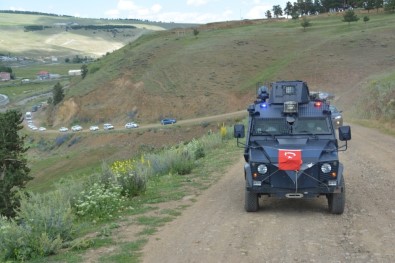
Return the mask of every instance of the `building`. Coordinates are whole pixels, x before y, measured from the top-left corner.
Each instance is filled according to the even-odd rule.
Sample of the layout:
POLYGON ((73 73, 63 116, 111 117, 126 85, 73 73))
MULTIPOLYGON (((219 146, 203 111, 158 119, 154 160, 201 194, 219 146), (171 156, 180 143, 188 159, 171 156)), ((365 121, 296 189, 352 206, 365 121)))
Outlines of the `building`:
POLYGON ((3 81, 9 81, 11 78, 11 74, 8 72, 0 72, 0 80, 3 81))
POLYGON ((82 74, 82 73, 81 69, 77 69, 79 70, 69 70, 68 73, 69 76, 78 76, 82 74))
POLYGON ((37 79, 42 80, 46 80, 50 78, 50 75, 48 71, 39 71, 41 72, 37 73, 37 79))

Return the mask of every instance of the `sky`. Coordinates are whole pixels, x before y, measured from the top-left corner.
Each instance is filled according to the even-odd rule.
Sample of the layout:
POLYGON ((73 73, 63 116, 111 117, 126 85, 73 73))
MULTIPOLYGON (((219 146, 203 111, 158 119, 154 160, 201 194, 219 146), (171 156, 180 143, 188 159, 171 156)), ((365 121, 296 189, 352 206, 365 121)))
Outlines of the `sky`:
POLYGON ((224 21, 248 19, 260 19, 265 18, 265 12, 272 9, 274 5, 279 5, 283 10, 287 0, 34 0, 0 0, 0 10, 34 11, 39 12, 73 16, 85 18, 125 18, 146 20, 160 22, 189 23, 206 23, 224 21))

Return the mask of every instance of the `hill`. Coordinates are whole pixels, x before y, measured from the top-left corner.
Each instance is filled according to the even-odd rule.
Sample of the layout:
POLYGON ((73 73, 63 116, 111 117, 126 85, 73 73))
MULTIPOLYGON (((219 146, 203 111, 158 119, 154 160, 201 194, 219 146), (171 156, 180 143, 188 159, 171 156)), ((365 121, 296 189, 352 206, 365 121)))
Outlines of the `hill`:
POLYGON ((288 20, 258 20, 232 21, 202 25, 197 28, 198 34, 194 34, 193 28, 181 28, 150 32, 88 65, 89 72, 86 78, 75 77, 66 83, 66 99, 51 112, 39 110, 34 117, 42 125, 55 129, 61 126, 100 124, 108 121, 119 127, 132 120, 150 128, 137 131, 91 134, 28 133, 28 143, 30 147, 29 158, 35 179, 30 184, 30 188, 45 190, 51 183, 67 175, 81 177, 99 169, 102 161, 111 161, 129 158, 144 150, 160 148, 164 145, 186 141, 218 128, 222 123, 233 124, 234 118, 204 122, 196 121, 193 125, 172 127, 148 126, 165 116, 182 120, 244 110, 255 96, 257 82, 268 82, 285 79, 298 79, 307 81, 311 90, 322 90, 335 94, 335 104, 348 116, 359 97, 363 97, 364 91, 371 81, 394 71, 395 29, 393 15, 371 13, 369 22, 343 23, 341 13, 320 16, 309 17, 312 25, 305 32, 298 21, 288 20))
POLYGON ((53 124, 57 125, 74 121, 97 122, 107 119, 119 124, 131 119, 143 123, 157 122, 163 115, 182 119, 213 115, 245 109, 254 96, 257 82, 268 82, 285 79, 298 79, 307 81, 311 90, 323 90, 336 94, 336 103, 342 109, 347 111, 355 98, 352 94, 358 94, 369 80, 387 72, 392 72, 395 67, 393 54, 395 39, 394 15, 370 14, 370 22, 343 23, 341 14, 326 14, 309 18, 312 25, 305 32, 298 21, 290 20, 276 20, 236 21, 204 25, 197 28, 198 34, 194 34, 192 29, 170 30, 146 34, 135 41, 89 65, 89 75, 82 81, 72 84, 62 105, 57 109, 53 124))
POLYGON ((76 17, 35 13, 31 14, 22 12, 18 13, 4 10, 0 12, 0 34, 8 37, 0 42, 0 54, 24 57, 35 59, 51 56, 55 56, 60 58, 71 57, 75 55, 92 57, 96 58, 120 48, 126 44, 133 41, 142 35, 148 32, 165 30, 173 28, 180 28, 193 26, 190 24, 165 23, 135 20, 131 19, 100 19, 80 18, 76 17))

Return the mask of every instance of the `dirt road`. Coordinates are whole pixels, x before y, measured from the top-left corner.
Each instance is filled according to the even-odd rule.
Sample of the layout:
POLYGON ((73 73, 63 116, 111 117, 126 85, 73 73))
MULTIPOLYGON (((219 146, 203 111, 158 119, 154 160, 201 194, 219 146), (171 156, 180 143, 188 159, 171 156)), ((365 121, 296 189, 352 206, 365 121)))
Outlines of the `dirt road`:
POLYGON ((144 249, 143 262, 173 262, 289 262, 394 262, 395 258, 395 157, 395 138, 381 134, 374 130, 352 125, 352 139, 349 143, 349 149, 340 156, 345 167, 346 193, 346 207, 343 215, 328 214, 326 198, 322 197, 314 200, 277 200, 264 197, 260 199, 260 210, 255 213, 246 213, 243 208, 244 198, 243 159, 236 163, 220 181, 198 197, 198 201, 190 207, 179 217, 152 236, 144 249))

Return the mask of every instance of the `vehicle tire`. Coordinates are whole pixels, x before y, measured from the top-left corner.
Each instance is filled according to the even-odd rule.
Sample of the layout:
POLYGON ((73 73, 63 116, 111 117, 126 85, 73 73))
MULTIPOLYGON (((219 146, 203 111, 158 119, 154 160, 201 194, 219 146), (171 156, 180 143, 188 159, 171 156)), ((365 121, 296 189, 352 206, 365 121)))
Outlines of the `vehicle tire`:
POLYGON ((345 204, 345 187, 344 176, 341 180, 341 186, 342 190, 341 193, 334 193, 330 194, 327 196, 328 202, 328 207, 329 211, 333 214, 341 214, 344 212, 345 204))
POLYGON ((249 190, 245 189, 245 210, 248 212, 255 212, 257 211, 259 207, 259 203, 258 196, 256 193, 248 191, 249 190))

